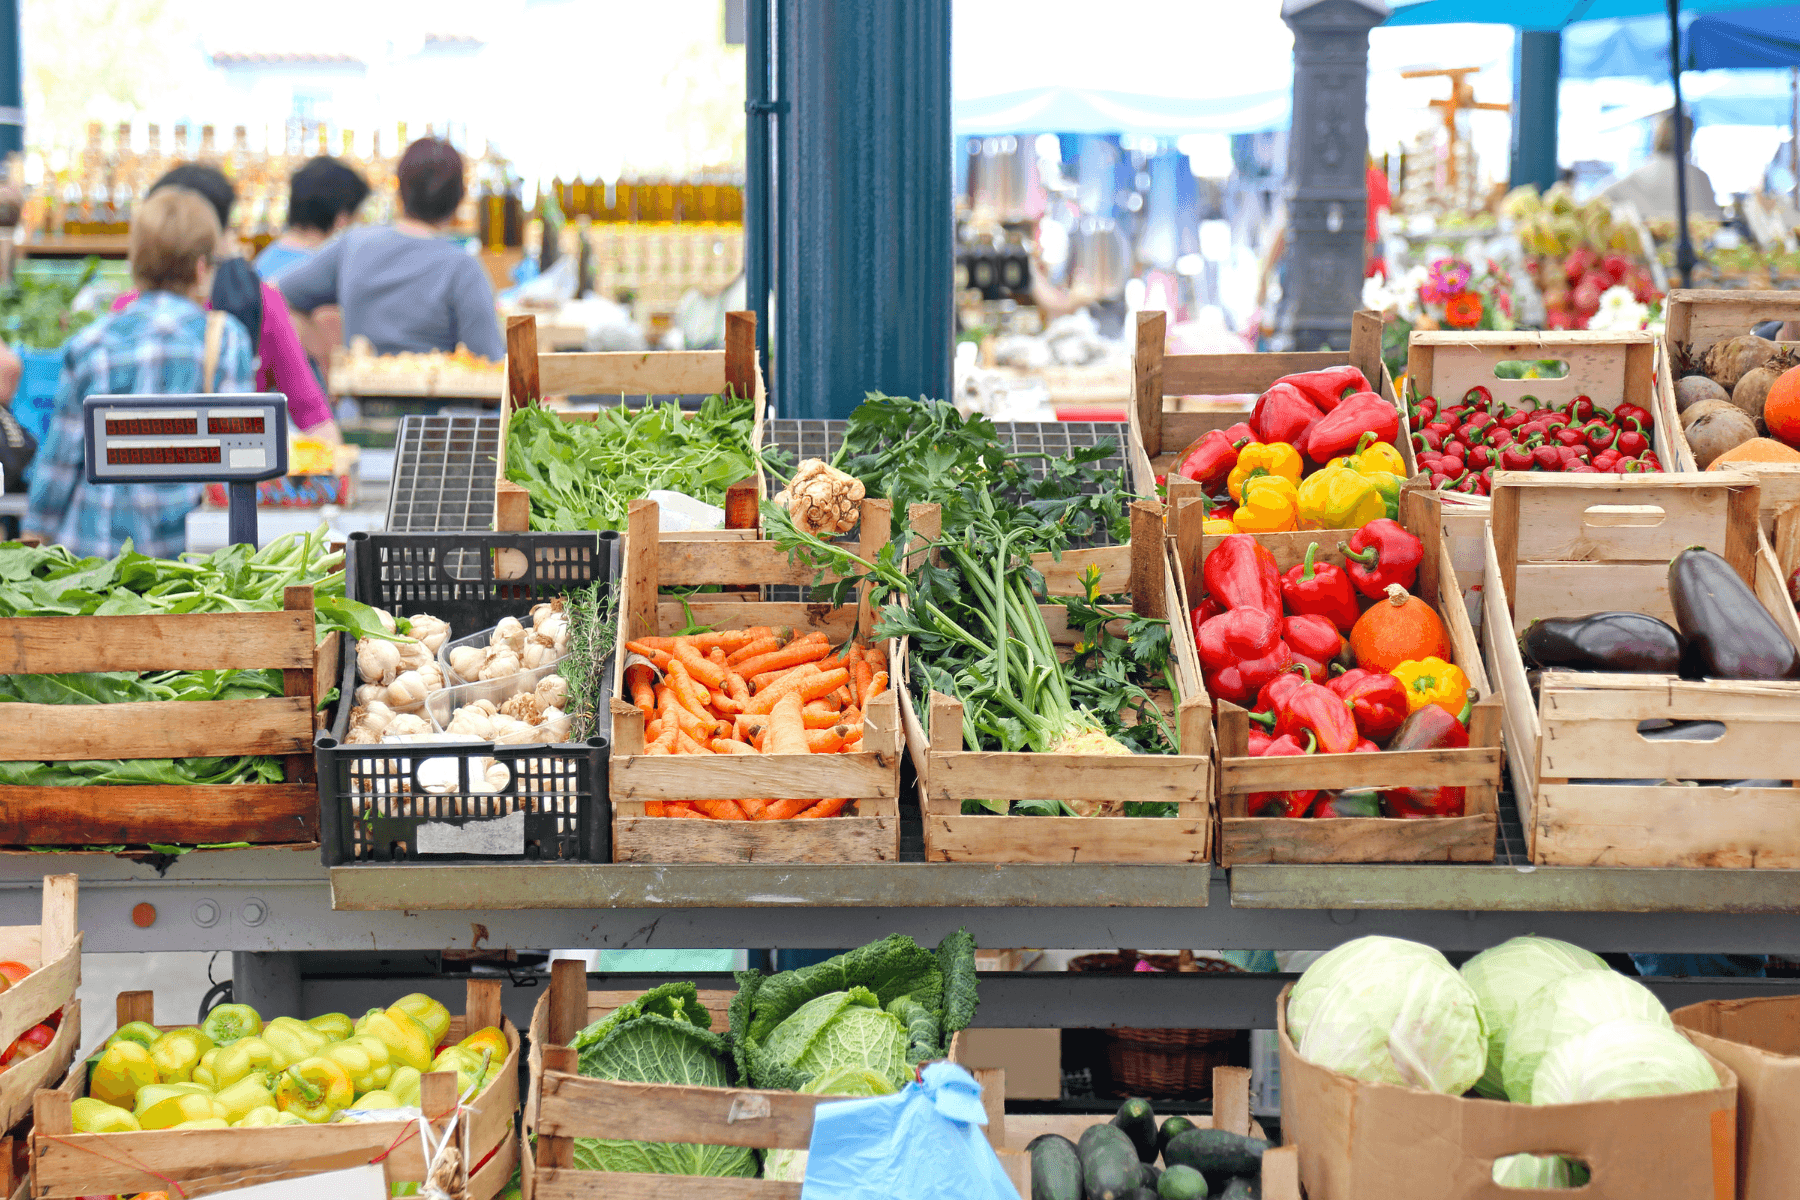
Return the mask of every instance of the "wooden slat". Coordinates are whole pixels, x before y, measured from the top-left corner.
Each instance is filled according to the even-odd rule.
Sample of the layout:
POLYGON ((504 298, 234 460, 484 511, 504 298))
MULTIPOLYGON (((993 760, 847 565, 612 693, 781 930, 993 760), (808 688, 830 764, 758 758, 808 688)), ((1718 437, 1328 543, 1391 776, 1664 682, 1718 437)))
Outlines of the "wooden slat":
POLYGON ((26 787, 0 786, 0 845, 107 845, 111 844, 252 842, 274 845, 318 840, 318 795, 316 785, 270 784, 200 787, 114 786, 26 787))
POLYGON ((672 820, 666 817, 614 815, 614 862, 675 863, 828 863, 898 861, 898 812, 884 816, 837 816, 824 820, 749 822, 672 820))
POLYGON ((973 799, 1013 800, 1060 797, 1096 801, 1184 801, 1201 799, 1211 794, 1211 761, 1201 756, 1155 755, 1075 755, 966 751, 934 756, 926 789, 932 799, 954 800, 973 799))
POLYGON ((541 356, 538 360, 541 389, 543 395, 622 395, 632 397, 652 395, 712 395, 725 390, 726 354, 722 351, 620 352, 568 353, 541 356))
POLYGON ((623 547, 624 591, 620 629, 623 640, 655 635, 658 631, 657 596, 660 586, 660 556, 658 551, 659 507, 653 500, 632 500, 628 509, 628 526, 623 547))
POLYGON ((1710 868, 1800 868, 1800 789, 1742 789, 1632 786, 1565 785, 1543 781, 1535 796, 1534 819, 1538 828, 1534 860, 1542 865, 1710 868))
POLYGON ((0 1074, 0 1128, 11 1129, 32 1115, 34 1094, 40 1088, 54 1087, 68 1071, 82 1040, 80 1002, 74 998, 74 989, 79 980, 78 974, 69 982, 63 999, 23 1027, 28 1029, 61 1007, 63 1016, 50 1045, 0 1074))
POLYGON ((530 527, 530 494, 527 488, 502 478, 496 482, 495 521, 494 530, 506 532, 528 532, 530 527))
POLYGON ((757 317, 752 311, 733 311, 726 313, 724 374, 727 388, 737 398, 749 398, 757 393, 758 356, 756 343, 757 317))
MULTIPOLYGON (((1310 352, 1165 355, 1163 362, 1163 392, 1165 396, 1218 396, 1262 393, 1277 379, 1288 375, 1340 365, 1348 361, 1347 353, 1336 351, 1310 352)), ((1165 438, 1165 448, 1180 449, 1165 438)))
POLYGON ((612 1172, 598 1172, 540 1167, 537 1173, 536 1200, 686 1200, 703 1195, 708 1200, 800 1200, 803 1184, 757 1179, 716 1178, 710 1177, 689 1182, 686 1177, 612 1172))
POLYGON ((1163 507, 1157 501, 1132 501, 1130 509, 1131 530, 1130 553, 1130 592, 1133 610, 1137 615, 1152 618, 1168 617, 1165 592, 1165 586, 1168 564, 1163 535, 1163 507))
POLYGON ((538 403, 541 397, 536 319, 534 315, 517 315, 506 318, 506 342, 507 410, 538 403))
POLYGON ((810 1143, 815 1108, 832 1097, 783 1092, 623 1082, 546 1072, 542 1085, 538 1128, 541 1135, 576 1137, 616 1136, 627 1128, 633 1140, 778 1149, 805 1149, 810 1143))
POLYGON ((1292 759, 1258 757, 1220 760, 1220 790, 1229 794, 1293 789, 1419 786, 1473 786, 1498 783, 1502 757, 1499 745, 1452 750, 1387 751, 1377 754, 1304 755, 1292 759))
POLYGON ((0 674, 186 670, 311 668, 314 651, 312 612, 278 612, 166 615, 23 617, 0 620, 0 674))
MULTIPOLYGON (((51 1134, 40 1126, 34 1139, 36 1196, 53 1200, 86 1196, 96 1189, 109 1193, 167 1189, 171 1182, 182 1182, 187 1196, 200 1196, 266 1182, 298 1178, 370 1163, 396 1140, 398 1126, 386 1123, 332 1125, 271 1127, 266 1129, 200 1129, 157 1131, 158 1137, 142 1134, 51 1134)), ((418 1181, 423 1177, 415 1136, 407 1154, 397 1152, 382 1160, 388 1182, 418 1181)))
POLYGON ((0 727, 0 761, 58 761, 303 754, 310 750, 312 735, 312 704, 308 695, 244 700, 128 703, 78 708, 66 705, 9 704, 0 727))
POLYGON ((1085 818, 942 814, 926 813, 926 856, 929 861, 1014 863, 1208 863, 1211 858, 1211 818, 1099 817, 1085 818))
POLYGON ((1133 360, 1133 411, 1142 446, 1151 457, 1163 452, 1163 411, 1166 316, 1162 311, 1141 311, 1137 314, 1136 337, 1133 360))
MULTIPOLYGON (((661 540, 658 567, 659 586, 669 588, 718 583, 727 578, 734 584, 747 585, 811 586, 819 571, 804 560, 792 561, 787 552, 772 542, 716 541, 681 541, 661 540)), ((827 582, 836 577, 827 571, 824 578, 827 582)))
MULTIPOLYGON (((41 941, 39 951, 22 960, 34 968, 31 974, 0 996, 0 1040, 9 1045, 21 1034, 66 1004, 74 996, 81 979, 79 947, 80 938, 79 933, 53 957, 44 954, 41 941)), ((6 1084, 8 1073, 0 1073, 0 1085, 6 1084)), ((10 1128, 10 1124, 0 1124, 0 1129, 10 1128)))
POLYGON ((885 756, 866 752, 823 755, 731 755, 693 761, 693 756, 649 755, 612 758, 608 790, 614 800, 630 800, 834 798, 897 798, 897 755, 885 756))
POLYGON ((1400 820, 1381 818, 1350 818, 1310 819, 1223 817, 1221 821, 1220 859, 1223 866, 1251 863, 1424 862, 1490 862, 1494 858, 1496 818, 1490 814, 1422 820, 1400 820))

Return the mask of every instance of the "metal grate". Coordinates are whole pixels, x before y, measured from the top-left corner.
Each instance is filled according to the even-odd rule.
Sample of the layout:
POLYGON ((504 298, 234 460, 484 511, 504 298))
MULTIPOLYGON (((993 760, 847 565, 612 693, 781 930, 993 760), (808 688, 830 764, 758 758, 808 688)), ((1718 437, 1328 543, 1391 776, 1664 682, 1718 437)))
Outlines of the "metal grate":
POLYGON ((397 440, 386 525, 389 532, 428 533, 490 529, 494 518, 496 463, 499 455, 500 421, 499 416, 451 415, 407 415, 402 422, 397 440))
POLYGON ((1495 865, 1530 866, 1529 849, 1513 789, 1510 785, 1510 767, 1507 767, 1508 775, 1499 793, 1495 865))

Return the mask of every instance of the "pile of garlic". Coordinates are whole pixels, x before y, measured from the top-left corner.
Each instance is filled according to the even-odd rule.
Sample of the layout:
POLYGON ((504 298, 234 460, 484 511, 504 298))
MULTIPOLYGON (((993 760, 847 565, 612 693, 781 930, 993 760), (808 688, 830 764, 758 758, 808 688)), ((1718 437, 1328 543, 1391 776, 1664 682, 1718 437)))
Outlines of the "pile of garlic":
POLYGON ((448 654, 449 670, 457 683, 495 680, 550 665, 567 654, 568 622, 558 600, 537 605, 531 611, 532 626, 529 631, 518 618, 506 617, 496 625, 485 648, 473 645, 455 647, 448 654))
POLYGON ((460 737, 506 744, 557 743, 567 739, 571 719, 564 710, 568 693, 567 681, 561 675, 549 675, 537 683, 535 690, 521 691, 498 704, 486 699, 477 700, 454 710, 444 732, 460 737))
MULTIPOLYGON (((450 634, 450 625, 436 617, 422 614, 410 617, 411 636, 392 641, 373 638, 359 639, 356 654, 359 683, 355 693, 352 723, 354 728, 357 713, 379 704, 399 713, 410 714, 422 711, 427 694, 445 687, 445 678, 435 656, 450 634)), ((376 608, 377 615, 388 632, 395 633, 397 626, 391 614, 376 608)))

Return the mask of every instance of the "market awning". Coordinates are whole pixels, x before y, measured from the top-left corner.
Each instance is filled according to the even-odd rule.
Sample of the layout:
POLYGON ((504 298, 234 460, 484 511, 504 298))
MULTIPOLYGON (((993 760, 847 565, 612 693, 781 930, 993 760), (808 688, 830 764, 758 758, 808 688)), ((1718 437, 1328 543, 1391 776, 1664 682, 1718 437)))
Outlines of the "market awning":
POLYGON ((1142 136, 1249 133, 1287 128, 1291 114, 1292 90, 1283 88, 1231 96, 1201 97, 1174 97, 1066 87, 1043 87, 982 97, 956 98, 953 104, 953 130, 959 136, 1043 133, 1127 134, 1142 136))

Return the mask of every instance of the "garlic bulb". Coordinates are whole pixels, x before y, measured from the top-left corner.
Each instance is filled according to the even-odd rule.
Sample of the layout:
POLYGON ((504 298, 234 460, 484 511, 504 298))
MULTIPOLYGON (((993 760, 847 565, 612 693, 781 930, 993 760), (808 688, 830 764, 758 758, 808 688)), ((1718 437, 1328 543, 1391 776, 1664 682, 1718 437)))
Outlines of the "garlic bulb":
POLYGON ((539 728, 542 735, 539 740, 552 744, 564 740, 568 735, 571 722, 570 716, 557 707, 552 706, 544 708, 539 728))
POLYGON ((403 639, 395 644, 404 669, 415 670, 433 659, 432 652, 421 642, 411 639, 403 639))
POLYGON ((512 781, 512 773, 505 764, 490 760, 490 764, 486 768, 484 772, 484 779, 488 786, 488 790, 497 792, 505 790, 512 781))
POLYGON ((535 694, 539 702, 546 708, 560 708, 566 704, 568 693, 568 682, 563 676, 554 674, 540 680, 535 690, 535 694))
POLYGON ((529 613, 534 625, 540 624, 545 618, 559 611, 557 602, 542 602, 532 607, 529 613))
POLYGON ((451 650, 448 657, 451 670, 462 680, 474 680, 485 663, 486 653, 482 648, 473 646, 462 646, 451 650))
POLYGON ((415 669, 424 682, 428 692, 440 690, 446 686, 442 670, 434 659, 415 669))
POLYGON ((407 670, 398 675, 387 690, 386 703, 394 709, 402 711, 416 711, 424 702, 428 689, 424 679, 417 670, 407 670))
POLYGON ((494 719, 494 741, 504 744, 525 744, 534 740, 535 728, 528 723, 508 716, 501 716, 494 719))
POLYGON ((402 669, 401 655, 394 643, 374 638, 363 638, 357 642, 357 663, 359 676, 363 682, 390 685, 402 669))
POLYGON ((490 646, 495 647, 505 646, 515 651, 522 650, 527 634, 522 623, 515 618, 507 617, 498 622, 490 639, 490 646))
POLYGON ((497 714, 499 710, 497 705, 489 699, 483 698, 474 701, 468 706, 479 710, 491 717, 497 714))
POLYGON ((396 716, 395 711, 386 703, 375 700, 361 710, 360 722, 355 709, 352 714, 352 724, 359 723, 377 734, 383 732, 396 716))
POLYGON ((399 736, 419 736, 431 732, 430 726, 424 719, 414 714, 402 713, 395 715, 382 732, 384 739, 399 736))
POLYGON ((345 744, 352 745, 358 745, 377 744, 380 739, 379 735, 366 727, 358 725, 350 729, 345 740, 345 744))
POLYGON ((383 685, 372 683, 366 683, 356 687, 353 703, 358 706, 365 706, 374 701, 384 701, 386 689, 383 685))
POLYGON ((373 611, 387 633, 394 635, 397 631, 397 624, 392 614, 382 608, 374 608, 373 611))
POLYGON ((451 629, 448 623, 434 616, 420 614, 409 618, 412 636, 424 644, 431 653, 437 653, 449 637, 451 629))
POLYGON ((478 680, 488 680, 501 679, 520 672, 523 668, 520 656, 511 649, 498 650, 490 656, 477 674, 478 680))
POLYGON ((493 739, 494 731, 492 719, 490 715, 473 706, 465 706, 456 710, 446 728, 446 732, 470 737, 486 741, 493 739))
POLYGON ((508 699, 501 705, 500 712, 504 715, 535 725, 539 723, 542 717, 543 707, 534 693, 522 692, 508 699))
POLYGON ((524 669, 532 670, 549 665, 557 660, 556 652, 551 646, 532 640, 526 644, 520 656, 520 660, 524 669))

